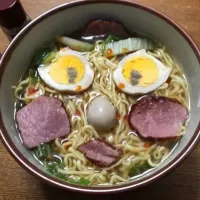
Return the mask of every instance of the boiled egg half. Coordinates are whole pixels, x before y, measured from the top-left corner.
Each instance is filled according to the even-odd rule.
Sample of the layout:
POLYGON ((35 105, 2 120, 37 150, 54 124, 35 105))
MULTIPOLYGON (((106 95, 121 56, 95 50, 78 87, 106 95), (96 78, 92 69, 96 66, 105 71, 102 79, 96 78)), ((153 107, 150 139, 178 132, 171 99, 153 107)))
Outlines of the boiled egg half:
POLYGON ((76 52, 70 50, 66 48, 62 48, 58 53, 54 62, 47 66, 45 65, 41 66, 38 68, 38 72, 42 80, 50 87, 54 89, 59 91, 70 92, 78 93, 83 91, 87 89, 92 83, 94 78, 94 72, 90 66, 90 64, 85 57, 84 57, 76 52))
POLYGON ((131 54, 130 54, 123 59, 119 62, 118 66, 114 72, 113 76, 116 86, 122 91, 129 94, 145 94, 151 92, 162 85, 162 84, 166 82, 170 74, 171 69, 163 64, 163 63, 154 57, 150 55, 143 49, 131 54))

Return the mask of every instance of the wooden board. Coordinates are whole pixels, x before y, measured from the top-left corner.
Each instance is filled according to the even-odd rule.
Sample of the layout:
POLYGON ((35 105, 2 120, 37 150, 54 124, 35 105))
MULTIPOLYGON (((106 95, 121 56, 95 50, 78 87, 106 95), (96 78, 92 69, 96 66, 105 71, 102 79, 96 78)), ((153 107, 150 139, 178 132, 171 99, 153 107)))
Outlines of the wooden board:
MULTIPOLYGON (((128 198, 141 200, 142 199, 149 199, 175 200, 173 199, 182 200, 200 200, 200 146, 198 146, 188 159, 178 168, 167 176, 156 182, 144 188, 141 188, 135 191, 132 191, 115 195, 96 196, 79 194, 66 191, 49 186, 41 182, 36 178, 32 176, 18 165, 14 159, 8 153, 0 141, 0 200, 50 200, 55 199, 59 200, 66 199, 92 200, 93 198, 106 200, 111 199, 116 199, 118 200, 128 198)), ((166 14, 180 24, 192 37, 197 43, 200 48, 200 0, 181 0, 177 1, 173 0, 138 0, 138 2, 152 7, 166 14)), ((21 0, 22 4, 29 15, 34 18, 51 8, 62 3, 67 2, 67 0, 21 0)), ((4 50, 8 44, 6 37, 0 31, 0 51, 4 50)))

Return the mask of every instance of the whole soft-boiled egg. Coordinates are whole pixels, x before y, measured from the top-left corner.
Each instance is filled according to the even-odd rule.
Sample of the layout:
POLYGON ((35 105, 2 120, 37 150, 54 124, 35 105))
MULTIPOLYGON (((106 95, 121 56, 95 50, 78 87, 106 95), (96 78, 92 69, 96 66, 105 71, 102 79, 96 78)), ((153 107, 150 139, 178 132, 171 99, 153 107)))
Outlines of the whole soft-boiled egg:
POLYGON ((171 69, 167 66, 164 65, 161 61, 150 55, 143 49, 131 54, 130 54, 124 58, 119 62, 118 66, 114 72, 113 76, 116 86, 122 91, 129 94, 145 94, 153 91, 167 81, 168 78, 170 74, 171 69))
POLYGON ((62 48, 58 53, 54 62, 47 66, 45 65, 41 66, 38 68, 38 72, 42 80, 50 87, 54 89, 59 91, 70 92, 78 93, 83 91, 87 89, 92 84, 94 76, 94 72, 90 66, 90 63, 88 62, 86 58, 74 51, 72 51, 66 48, 62 48))

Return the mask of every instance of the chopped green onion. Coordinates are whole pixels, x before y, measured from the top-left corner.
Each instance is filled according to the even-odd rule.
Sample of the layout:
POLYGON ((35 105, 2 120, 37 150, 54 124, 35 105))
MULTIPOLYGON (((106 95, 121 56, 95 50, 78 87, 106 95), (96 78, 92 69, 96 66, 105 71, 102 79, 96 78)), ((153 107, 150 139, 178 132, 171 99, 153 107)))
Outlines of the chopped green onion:
POLYGON ((112 34, 111 34, 107 36, 104 41, 105 44, 111 43, 117 41, 121 40, 121 38, 112 34))
POLYGON ((34 151, 35 156, 43 163, 47 171, 53 176, 60 179, 72 184, 83 185, 88 185, 92 183, 87 179, 83 178, 76 180, 75 180, 69 177, 68 175, 58 172, 58 169, 64 169, 65 166, 63 160, 58 158, 60 156, 55 154, 57 153, 55 151, 50 144, 42 144, 38 146, 34 151))
POLYGON ((44 64, 50 63, 56 56, 56 52, 51 52, 48 56, 44 58, 43 63, 44 64))
POLYGON ((146 161, 142 162, 141 164, 141 162, 134 165, 131 169, 129 173, 130 176, 135 176, 139 175, 152 168, 148 163, 149 162, 146 161))

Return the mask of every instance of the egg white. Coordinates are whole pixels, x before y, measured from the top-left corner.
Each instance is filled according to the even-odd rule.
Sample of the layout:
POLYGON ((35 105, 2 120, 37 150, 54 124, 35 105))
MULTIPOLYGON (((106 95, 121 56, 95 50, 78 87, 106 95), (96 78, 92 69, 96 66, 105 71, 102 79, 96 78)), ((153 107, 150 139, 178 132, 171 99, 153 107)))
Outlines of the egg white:
POLYGON ((114 81, 117 87, 121 83, 122 83, 126 86, 123 88, 118 88, 122 91, 129 94, 145 94, 153 91, 157 88, 161 86, 162 84, 166 82, 170 74, 171 70, 170 68, 164 65, 164 64, 154 57, 148 54, 147 54, 145 49, 143 49, 131 54, 130 54, 120 61, 117 68, 114 72, 113 75, 114 81), (158 76, 158 80, 150 85, 148 86, 141 86, 133 85, 124 78, 123 73, 123 67, 125 63, 127 60, 136 58, 139 57, 143 57, 152 59, 156 65, 159 74, 158 76))
POLYGON ((68 55, 74 55, 76 56, 84 63, 85 71, 83 78, 78 82, 76 83, 64 84, 60 84, 54 81, 51 77, 49 73, 49 72, 51 68, 54 63, 53 63, 48 66, 42 66, 38 68, 38 72, 42 80, 50 87, 56 90, 66 92, 70 92, 79 93, 87 89, 92 84, 94 77, 94 71, 91 69, 90 64, 85 57, 82 56, 74 51, 68 50, 67 48, 63 48, 65 49, 60 50, 57 55, 56 58, 57 59, 60 57, 68 55), (76 89, 79 85, 80 86, 82 87, 81 91, 77 91, 76 89))

